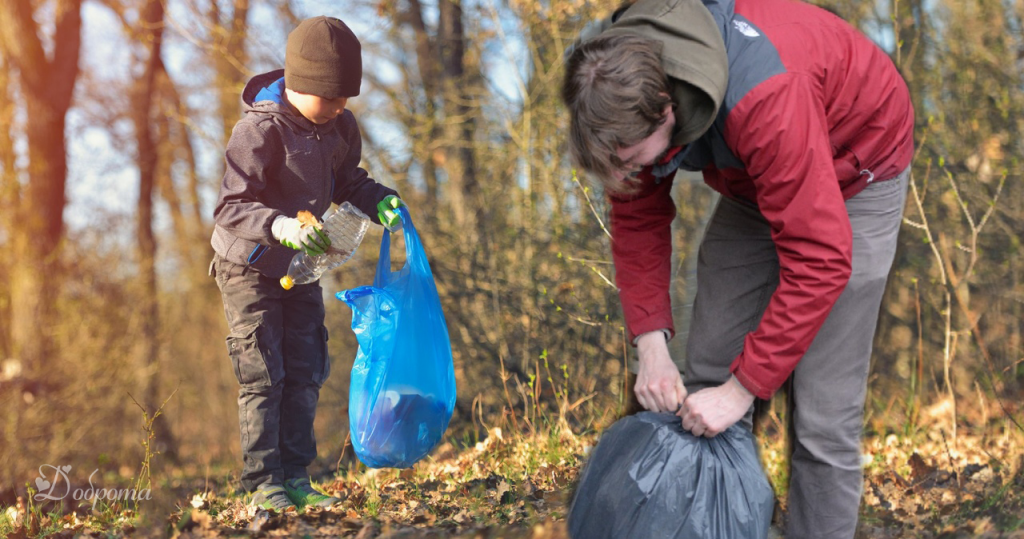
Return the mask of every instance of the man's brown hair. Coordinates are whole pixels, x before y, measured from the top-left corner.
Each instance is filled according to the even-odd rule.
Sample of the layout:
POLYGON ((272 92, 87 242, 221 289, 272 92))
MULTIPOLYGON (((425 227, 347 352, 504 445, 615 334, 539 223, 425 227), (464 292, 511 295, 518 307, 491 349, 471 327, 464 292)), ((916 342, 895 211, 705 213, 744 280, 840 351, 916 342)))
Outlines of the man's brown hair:
POLYGON ((637 144, 654 133, 665 120, 664 109, 671 102, 667 77, 661 65, 661 42, 630 34, 594 38, 578 46, 568 58, 562 90, 562 98, 570 113, 570 153, 576 165, 601 179, 609 193, 629 193, 636 187, 630 182, 617 182, 610 177, 612 172, 623 169, 625 165, 616 153, 618 149, 637 144))

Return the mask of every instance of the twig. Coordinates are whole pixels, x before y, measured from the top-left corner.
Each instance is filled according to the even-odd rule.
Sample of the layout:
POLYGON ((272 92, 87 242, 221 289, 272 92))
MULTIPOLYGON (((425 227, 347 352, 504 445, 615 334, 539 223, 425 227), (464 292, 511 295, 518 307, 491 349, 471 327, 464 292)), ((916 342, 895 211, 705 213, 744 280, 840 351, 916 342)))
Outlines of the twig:
POLYGON ((568 315, 573 319, 583 324, 593 327, 600 327, 603 323, 584 319, 576 315, 568 315))
MULTIPOLYGON (((923 198, 917 188, 918 187, 912 176, 909 183, 917 209, 921 218, 922 229, 924 230, 927 242, 936 260, 940 273, 940 280, 944 293, 944 326, 943 371, 946 388, 952 403, 952 412, 953 438, 957 439, 956 399, 951 382, 951 336, 952 332, 951 325, 952 300, 949 283, 950 283, 942 255, 933 237, 923 205, 923 198)), ((925 176, 926 182, 931 168, 930 161, 925 176)), ((904 218, 904 222, 910 221, 904 218)))
POLYGON ((1018 365, 1022 363, 1024 363, 1024 358, 1021 358, 1008 366, 1002 370, 1002 374, 1006 374, 1009 370, 1014 368, 1018 365))
POLYGON ((612 236, 598 213, 590 198, 588 192, 590 190, 582 185, 578 178, 576 169, 572 169, 572 180, 580 189, 587 203, 598 222, 601 228, 610 240, 612 236))
MULTIPOLYGON (((595 261, 575 258, 570 256, 566 256, 565 259, 570 262, 579 262, 585 265, 595 273, 608 285, 617 291, 618 288, 609 278, 605 276, 603 272, 598 269, 594 264, 599 264, 612 265, 614 262, 604 261, 595 261)), ((560 252, 558 256, 562 256, 560 252)))
POLYGON ((139 475, 135 483, 134 514, 138 515, 138 505, 141 497, 137 494, 143 490, 143 484, 151 486, 151 470, 152 458, 159 453, 152 450, 152 441, 155 437, 153 425, 156 420, 162 413, 164 407, 177 392, 180 387, 180 383, 155 411, 151 417, 148 411, 128 391, 128 395, 132 400, 143 412, 143 426, 142 428, 146 435, 141 443, 144 449, 144 456, 140 468, 139 475))
POLYGON ((346 435, 346 439, 342 446, 342 450, 336 463, 336 475, 340 475, 340 465, 345 455, 351 439, 351 430, 346 435))
POLYGON ((573 262, 579 262, 583 263, 592 264, 613 265, 613 262, 604 260, 600 260, 580 259, 570 256, 566 256, 566 260, 573 262))
POLYGON ((914 278, 915 303, 918 338, 918 351, 916 375, 916 379, 912 397, 914 406, 913 415, 911 419, 916 431, 918 425, 918 420, 920 411, 919 398, 924 382, 924 350, 922 313, 918 280, 914 278))
POLYGON ((978 395, 983 417, 982 423, 985 427, 987 431, 989 419, 988 409, 983 392, 977 379, 974 384, 978 395))
POLYGON ((595 397, 598 393, 593 391, 591 394, 581 397, 568 406, 568 411, 573 411, 581 405, 595 397))
POLYGON ((590 266, 590 269, 598 275, 607 284, 614 289, 618 290, 618 287, 599 270, 595 266, 590 266))
POLYGON ((499 353, 499 357, 500 371, 499 375, 502 381, 503 389, 511 414, 514 430, 517 434, 520 432, 517 419, 516 418, 515 409, 508 390, 507 382, 512 376, 506 371, 504 359, 504 354, 499 353))
POLYGON ((622 389, 620 393, 620 408, 619 415, 622 416, 626 410, 626 397, 628 389, 628 382, 629 378, 628 373, 628 364, 627 341, 624 327, 620 327, 620 331, 622 338, 622 350, 623 356, 622 370, 623 380, 622 389))
POLYGON ((1004 404, 1003 400, 997 396, 996 400, 1004 414, 1023 434, 1024 432, 1024 427, 1016 419, 1007 409, 1004 404))
POLYGON ((961 471, 953 459, 945 435, 944 430, 938 429, 942 438, 944 446, 946 450, 947 458, 956 476, 957 482, 957 504, 959 509, 962 499, 961 471))

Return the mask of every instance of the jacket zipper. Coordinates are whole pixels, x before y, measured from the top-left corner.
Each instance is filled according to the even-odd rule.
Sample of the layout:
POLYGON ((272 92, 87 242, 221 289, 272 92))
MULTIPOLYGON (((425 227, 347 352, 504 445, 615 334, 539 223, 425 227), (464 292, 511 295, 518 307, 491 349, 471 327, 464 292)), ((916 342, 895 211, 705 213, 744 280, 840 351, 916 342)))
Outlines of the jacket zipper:
MULTIPOLYGON (((331 199, 333 195, 333 174, 332 176, 332 180, 328 186, 328 208, 332 201, 331 199)), ((318 160, 322 162, 322 149, 320 144, 316 144, 316 152, 318 160)), ((322 140, 320 136, 316 125, 314 125, 313 130, 315 137, 318 142, 322 140)))

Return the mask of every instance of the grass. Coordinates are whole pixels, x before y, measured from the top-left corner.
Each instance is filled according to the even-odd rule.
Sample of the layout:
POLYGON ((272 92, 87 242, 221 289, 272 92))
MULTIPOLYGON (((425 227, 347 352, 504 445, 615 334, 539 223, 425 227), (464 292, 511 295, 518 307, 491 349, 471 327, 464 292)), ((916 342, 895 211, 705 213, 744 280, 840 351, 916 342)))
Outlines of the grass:
MULTIPOLYGON (((497 427, 477 437, 481 441, 460 450, 450 441, 410 469, 372 469, 356 464, 319 483, 317 487, 343 498, 344 502, 327 511, 312 509, 298 514, 292 522, 315 522, 320 526, 375 526, 386 529, 407 526, 433 530, 446 535, 483 527, 528 527, 564 518, 567 500, 565 494, 574 480, 587 445, 593 443, 593 438, 555 429, 531 434, 508 435, 497 427)), ((212 492, 195 493, 190 503, 181 504, 171 519, 179 530, 200 529, 211 535, 231 535, 249 526, 254 514, 245 507, 244 496, 236 493, 229 485, 221 485, 212 492)), ((289 525, 271 520, 273 526, 289 525)))
POLYGON ((138 475, 127 488, 115 489, 113 493, 106 489, 93 486, 91 482, 87 492, 77 488, 71 499, 78 502, 78 507, 70 510, 65 507, 63 499, 44 512, 43 506, 36 504, 35 496, 37 492, 30 483, 26 483, 26 497, 19 497, 15 505, 8 507, 0 506, 0 536, 6 537, 17 534, 29 537, 47 537, 63 531, 78 532, 89 530, 113 534, 131 533, 138 523, 139 503, 142 499, 148 499, 152 483, 150 472, 153 460, 159 453, 154 451, 152 443, 155 438, 154 423, 161 414, 164 406, 177 391, 176 390, 151 414, 129 394, 130 399, 142 410, 142 426, 143 436, 140 442, 143 452, 138 475), (78 493, 95 492, 96 496, 90 500, 79 498, 78 493))
MULTIPOLYGON (((562 430, 554 420, 550 430, 534 429, 519 433, 497 428, 481 433, 471 447, 465 438, 448 442, 414 467, 404 470, 372 470, 358 463, 315 485, 342 498, 346 501, 328 511, 313 509, 294 516, 271 518, 266 525, 301 535, 309 527, 353 534, 366 525, 382 530, 407 527, 455 538, 479 530, 520 530, 524 536, 508 531, 506 537, 530 537, 528 530, 544 528, 556 538, 563 537, 570 493, 589 447, 596 442, 596 434, 562 430)), ((921 429, 912 436, 904 436, 905 430, 867 438, 864 449, 873 457, 864 469, 867 479, 861 539, 880 537, 935 537, 941 530, 952 531, 950 537, 969 536, 979 530, 1006 533, 1024 528, 1023 471, 984 454, 1000 450, 978 437, 976 447, 961 428, 961 439, 949 448, 935 429, 921 429), (928 483, 941 473, 967 469, 971 464, 972 476, 939 484, 928 483), (922 455, 928 467, 915 471, 907 462, 915 450, 922 455)), ((202 536, 227 536, 239 533, 252 523, 253 514, 230 482, 220 482, 207 491, 198 491, 182 501, 170 519, 179 530, 201 531, 202 536)), ((122 513, 127 509, 97 504, 97 513, 84 518, 76 513, 81 529, 117 536, 129 533, 132 515, 122 513)), ((788 475, 780 456, 784 454, 781 436, 762 437, 766 469, 782 500, 788 475)), ((41 537, 60 531, 69 518, 60 507, 44 513, 42 508, 26 505, 25 514, 38 525, 28 537, 41 537)), ((8 510, 0 514, 0 535, 12 534, 18 530, 8 510)), ((1009 439, 1002 448, 1020 447, 1017 439, 1009 439)))
MULTIPOLYGON (((26 497, 19 497, 15 505, 8 507, 0 507, 0 536, 7 537, 20 533, 28 537, 48 537, 58 533, 67 528, 73 529, 86 523, 77 513, 66 513, 63 501, 57 504, 47 504, 50 508, 45 510, 43 505, 35 503, 35 496, 37 492, 30 484, 26 483, 26 497)), ((114 530, 118 529, 118 519, 114 507, 100 507, 90 519, 97 529, 114 530)))
MULTIPOLYGON (((533 529, 545 529, 543 537, 564 538, 570 496, 589 449, 596 443, 600 427, 612 423, 606 408, 590 401, 577 411, 570 427, 567 395, 582 393, 569 387, 571 377, 557 370, 547 377, 539 357, 537 378, 516 388, 524 398, 498 415, 493 427, 462 431, 412 468, 404 470, 372 470, 357 462, 314 484, 345 501, 329 510, 310 509, 294 516, 272 517, 253 523, 255 512, 246 506, 246 497, 237 491, 230 474, 213 473, 214 482, 183 497, 169 519, 179 531, 192 530, 206 536, 231 536, 253 525, 300 535, 316 530, 349 537, 369 525, 381 530, 413 527, 418 533, 457 537, 487 529, 493 536, 532 537, 533 529), (546 401, 535 398, 540 384, 551 384, 546 401)), ((882 425, 875 418, 865 438, 865 502, 860 539, 880 537, 933 537, 950 531, 949 537, 974 536, 981 530, 1003 533, 1024 528, 1024 460, 1021 434, 999 421, 972 429, 962 426, 957 441, 948 436, 948 426, 940 424, 882 425), (909 460, 916 451, 920 456, 915 467, 909 460)), ((0 508, 0 535, 20 534, 39 538, 66 529, 117 536, 128 534, 139 520, 132 507, 98 502, 95 512, 65 512, 65 507, 40 508, 29 503, 20 508, 0 508)), ((777 416, 759 439, 764 467, 784 508, 789 475, 784 437, 780 434, 783 416, 777 416)), ((153 456, 147 449, 135 486, 143 486, 153 456)), ((143 430, 149 441, 153 416, 144 413, 143 430)), ((166 522, 166 512, 148 520, 166 522)))

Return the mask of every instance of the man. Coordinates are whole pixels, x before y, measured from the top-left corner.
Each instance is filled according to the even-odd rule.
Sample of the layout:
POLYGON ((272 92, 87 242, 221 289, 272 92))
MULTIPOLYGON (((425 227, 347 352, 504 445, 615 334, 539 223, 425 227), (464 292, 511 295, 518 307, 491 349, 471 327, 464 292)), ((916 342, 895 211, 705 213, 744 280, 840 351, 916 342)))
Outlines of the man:
POLYGON ((860 439, 870 353, 881 299, 894 254, 907 189, 913 146, 913 111, 906 85, 886 54, 847 23, 818 7, 786 0, 643 0, 619 10, 598 35, 582 40, 569 57, 562 95, 571 116, 570 148, 576 164, 601 179, 611 200, 612 250, 626 323, 640 360, 635 392, 643 408, 680 415, 683 427, 697 435, 713 436, 741 420, 749 427, 753 398, 768 399, 792 375, 794 433, 787 538, 849 538, 854 536, 862 484, 860 439), (673 175, 678 168, 702 171, 707 184, 724 195, 707 228, 699 253, 696 296, 686 355, 685 387, 666 345, 674 333, 669 296, 673 175))

